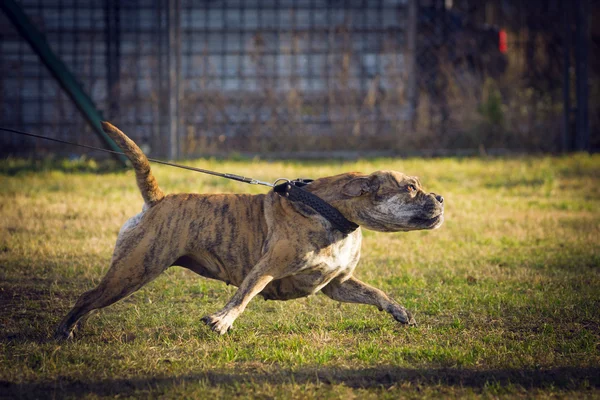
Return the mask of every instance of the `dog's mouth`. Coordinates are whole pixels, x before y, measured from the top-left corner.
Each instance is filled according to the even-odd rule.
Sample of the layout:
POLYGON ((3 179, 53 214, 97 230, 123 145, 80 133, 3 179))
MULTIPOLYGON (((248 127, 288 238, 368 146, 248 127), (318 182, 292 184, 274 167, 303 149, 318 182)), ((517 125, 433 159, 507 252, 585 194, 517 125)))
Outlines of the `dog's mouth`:
POLYGON ((418 227, 422 229, 434 229, 439 227, 443 221, 443 211, 437 215, 433 217, 424 218, 420 217, 415 217, 411 219, 410 224, 418 227))
MULTIPOLYGON (((399 205, 395 208, 391 207, 375 207, 375 213, 368 215, 369 219, 361 224, 368 229, 385 232, 395 232, 404 231, 437 229, 441 226, 444 220, 444 209, 443 204, 428 204, 424 206, 418 205, 399 205)), ((389 205, 390 201, 385 204, 389 205)))

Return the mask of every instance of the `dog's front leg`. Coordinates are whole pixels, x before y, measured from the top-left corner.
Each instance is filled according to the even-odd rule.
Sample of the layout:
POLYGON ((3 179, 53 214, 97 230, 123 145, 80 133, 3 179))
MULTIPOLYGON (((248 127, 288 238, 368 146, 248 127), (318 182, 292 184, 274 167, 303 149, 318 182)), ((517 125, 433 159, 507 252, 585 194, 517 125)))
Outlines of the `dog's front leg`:
POLYGON ((269 282, 276 278, 280 278, 280 272, 286 264, 285 250, 279 249, 265 254, 244 279, 242 283, 235 294, 222 310, 218 312, 204 317, 201 320, 211 327, 211 329, 222 335, 226 333, 231 327, 236 318, 242 313, 251 299, 263 290, 269 282))
POLYGON ((367 304, 377 306, 380 310, 384 310, 391 314, 396 320, 404 324, 415 325, 416 323, 410 312, 390 298, 382 291, 367 284, 353 277, 344 281, 334 280, 322 289, 322 292, 332 299, 343 302, 367 304))

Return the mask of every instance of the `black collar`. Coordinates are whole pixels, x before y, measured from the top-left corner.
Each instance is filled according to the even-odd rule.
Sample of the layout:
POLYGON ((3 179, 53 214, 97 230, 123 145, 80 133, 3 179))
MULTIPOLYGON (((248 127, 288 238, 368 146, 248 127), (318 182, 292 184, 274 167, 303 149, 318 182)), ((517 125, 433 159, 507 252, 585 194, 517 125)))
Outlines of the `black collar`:
POLYGON ((356 230, 359 226, 345 218, 338 210, 319 197, 301 188, 313 181, 305 178, 296 180, 287 182, 274 186, 273 190, 281 196, 285 197, 291 201, 300 202, 310 207, 330 222, 335 229, 347 235, 356 230))

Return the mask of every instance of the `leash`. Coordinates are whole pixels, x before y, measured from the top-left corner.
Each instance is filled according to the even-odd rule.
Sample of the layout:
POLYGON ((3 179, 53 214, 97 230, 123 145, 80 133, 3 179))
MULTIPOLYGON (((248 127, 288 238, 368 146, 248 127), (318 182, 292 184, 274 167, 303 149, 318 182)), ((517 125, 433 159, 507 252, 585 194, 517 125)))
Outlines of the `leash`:
MULTIPOLYGON (((261 185, 272 187, 275 185, 274 184, 234 174, 225 173, 221 173, 209 170, 187 166, 151 158, 148 158, 149 161, 156 163, 193 171, 238 181, 250 184, 261 185)), ((47 140, 70 145, 108 153, 127 156, 124 153, 107 149, 86 145, 71 142, 63 140, 34 134, 13 129, 0 127, 0 130, 13 133, 47 140)))
MULTIPOLYGON (((284 178, 279 178, 273 183, 266 182, 255 179, 234 174, 218 172, 169 162, 151 158, 146 158, 151 162, 193 171, 220 177, 249 184, 268 186, 273 188, 274 192, 294 202, 300 202, 310 207, 330 222, 335 229, 347 235, 357 229, 358 225, 348 220, 334 207, 319 197, 302 188, 311 183, 312 179, 301 179, 291 180, 284 178), (285 182, 278 184, 281 181, 285 182)), ((47 140, 70 145, 113 154, 125 155, 124 153, 98 147, 80 144, 63 140, 30 133, 13 129, 0 127, 0 130, 18 134, 47 140)))

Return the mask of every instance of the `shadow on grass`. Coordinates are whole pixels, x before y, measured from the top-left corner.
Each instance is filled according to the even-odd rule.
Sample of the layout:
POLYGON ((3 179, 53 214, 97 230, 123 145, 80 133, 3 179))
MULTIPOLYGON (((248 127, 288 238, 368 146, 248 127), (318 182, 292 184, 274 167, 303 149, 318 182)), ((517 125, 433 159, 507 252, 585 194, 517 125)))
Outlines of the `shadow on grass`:
POLYGON ((72 279, 66 280, 57 276, 45 277, 21 277, 13 278, 0 276, 0 320, 3 324, 0 334, 0 344, 23 343, 35 343, 42 344, 50 341, 49 331, 55 327, 59 318, 65 315, 78 297, 82 293, 89 287, 84 279, 72 279))
POLYGON ((563 367, 536 370, 518 369, 477 370, 445 368, 435 369, 415 369, 392 367, 378 367, 363 369, 343 369, 333 368, 305 369, 297 371, 282 371, 278 373, 240 373, 208 372, 178 377, 156 377, 137 379, 120 379, 95 381, 73 380, 61 378, 51 382, 13 383, 0 380, 0 392, 11 397, 30 398, 46 397, 53 393, 63 396, 81 396, 91 394, 102 396, 125 396, 140 391, 158 394, 183 385, 188 386, 200 383, 204 387, 224 388, 228 386, 236 386, 247 383, 252 385, 261 384, 279 385, 284 384, 300 385, 305 384, 342 384, 352 388, 374 389, 379 388, 386 389, 399 384, 408 384, 422 386, 445 386, 461 388, 483 389, 491 384, 500 386, 515 385, 527 389, 567 389, 600 388, 600 368, 594 367, 583 368, 571 367, 563 367))

